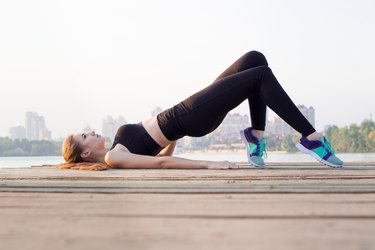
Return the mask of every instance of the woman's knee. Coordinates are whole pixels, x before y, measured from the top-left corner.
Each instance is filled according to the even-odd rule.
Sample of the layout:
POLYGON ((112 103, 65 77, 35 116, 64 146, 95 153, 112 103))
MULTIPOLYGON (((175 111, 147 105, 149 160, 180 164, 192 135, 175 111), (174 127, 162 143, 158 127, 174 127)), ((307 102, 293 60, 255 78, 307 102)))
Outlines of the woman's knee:
POLYGON ((265 57, 261 52, 254 50, 247 52, 244 56, 246 60, 250 61, 256 64, 256 66, 260 66, 263 65, 268 66, 268 63, 265 57))
POLYGON ((269 73, 273 74, 271 69, 270 67, 266 65, 263 65, 258 67, 261 72, 265 74, 271 74, 269 73))
POLYGON ((264 57, 263 53, 260 52, 256 50, 251 50, 250 52, 249 50, 246 54, 254 56, 263 56, 264 57))
POLYGON ((259 66, 255 68, 254 69, 255 72, 257 72, 258 76, 262 78, 265 76, 273 75, 273 73, 270 67, 266 65, 262 65, 260 66, 259 66))

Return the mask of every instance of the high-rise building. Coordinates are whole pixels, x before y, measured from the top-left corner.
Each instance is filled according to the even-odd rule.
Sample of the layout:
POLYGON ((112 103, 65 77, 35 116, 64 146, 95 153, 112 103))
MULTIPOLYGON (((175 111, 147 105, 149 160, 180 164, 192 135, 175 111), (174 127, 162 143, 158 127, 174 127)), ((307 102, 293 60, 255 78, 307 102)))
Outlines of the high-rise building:
POLYGON ((308 108, 303 105, 299 105, 297 106, 300 111, 312 125, 314 128, 315 126, 315 112, 314 108, 310 106, 309 108, 308 108))
POLYGON ((276 116, 272 118, 272 119, 268 121, 266 129, 266 132, 273 135, 278 135, 282 136, 293 133, 293 129, 284 121, 280 118, 281 117, 276 116))
POLYGON ((39 129, 38 122, 38 117, 37 113, 33 112, 26 112, 25 117, 25 118, 26 138, 29 140, 38 140, 38 133, 39 129))
POLYGON ((108 138, 111 140, 113 140, 117 131, 119 127, 127 123, 126 119, 122 116, 118 116, 115 120, 112 116, 108 115, 104 120, 103 118, 102 127, 102 134, 103 136, 108 138))
POLYGON ((247 115, 243 115, 236 113, 232 114, 228 114, 218 128, 211 133, 205 136, 201 137, 183 137, 183 143, 180 144, 183 149, 208 149, 209 145, 216 144, 230 144, 237 143, 241 141, 240 130, 249 127, 249 118, 247 115))
POLYGON ((19 125, 12 127, 9 129, 10 137, 13 140, 21 140, 26 138, 26 130, 24 126, 19 125))
POLYGON ((157 106, 156 105, 155 110, 154 108, 151 112, 152 117, 156 116, 157 115, 163 111, 161 107, 157 106))
POLYGON ((244 129, 250 126, 249 122, 249 118, 247 115, 243 115, 236 113, 232 114, 228 114, 218 128, 210 134, 211 142, 211 143, 217 143, 228 144, 235 143, 241 141, 240 132, 240 130, 244 129))
POLYGON ((51 140, 51 131, 48 130, 46 126, 45 121, 43 116, 39 116, 36 112, 26 112, 25 116, 25 120, 26 138, 31 141, 32 140, 51 140))
MULTIPOLYGON (((266 131, 270 134, 283 136, 289 134, 297 132, 289 125, 283 120, 280 117, 276 116, 277 117, 273 117, 273 119, 268 121, 266 131)), ((297 107, 303 115, 312 125, 313 126, 315 126, 315 111, 313 107, 308 108, 303 105, 298 105, 297 107)))

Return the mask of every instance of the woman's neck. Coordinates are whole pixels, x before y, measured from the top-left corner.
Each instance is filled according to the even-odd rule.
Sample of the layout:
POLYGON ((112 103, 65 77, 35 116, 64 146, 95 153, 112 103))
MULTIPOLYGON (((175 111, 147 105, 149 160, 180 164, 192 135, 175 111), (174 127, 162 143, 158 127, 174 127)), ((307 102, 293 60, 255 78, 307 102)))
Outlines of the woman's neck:
POLYGON ((110 151, 110 149, 105 148, 99 151, 96 151, 95 154, 93 154, 91 158, 93 162, 98 162, 105 163, 105 156, 108 151, 110 151))

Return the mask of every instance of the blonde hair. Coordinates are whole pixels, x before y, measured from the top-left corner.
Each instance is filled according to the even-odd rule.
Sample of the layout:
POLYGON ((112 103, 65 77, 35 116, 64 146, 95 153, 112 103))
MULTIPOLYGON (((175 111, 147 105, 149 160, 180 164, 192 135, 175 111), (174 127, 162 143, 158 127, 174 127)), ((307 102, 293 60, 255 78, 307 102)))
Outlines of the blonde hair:
POLYGON ((86 163, 82 157, 81 158, 81 154, 83 151, 83 147, 75 140, 74 139, 73 135, 69 135, 64 141, 62 145, 62 153, 63 157, 66 162, 58 165, 58 168, 63 169, 86 170, 97 170, 95 171, 105 170, 110 168, 110 166, 106 165, 107 164, 96 162, 98 163, 87 162, 86 163))
POLYGON ((83 148, 78 142, 74 140, 74 136, 72 135, 68 135, 70 136, 66 137, 62 145, 62 153, 64 160, 68 163, 77 163, 84 162, 83 158, 81 156, 82 151, 83 153, 83 148))

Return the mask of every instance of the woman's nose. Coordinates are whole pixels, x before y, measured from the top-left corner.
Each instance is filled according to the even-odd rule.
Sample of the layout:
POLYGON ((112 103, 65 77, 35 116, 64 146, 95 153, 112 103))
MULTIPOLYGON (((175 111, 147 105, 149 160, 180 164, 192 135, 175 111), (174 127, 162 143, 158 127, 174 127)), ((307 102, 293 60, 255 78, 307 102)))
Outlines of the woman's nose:
POLYGON ((95 131, 91 131, 91 135, 95 135, 95 131))

